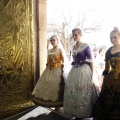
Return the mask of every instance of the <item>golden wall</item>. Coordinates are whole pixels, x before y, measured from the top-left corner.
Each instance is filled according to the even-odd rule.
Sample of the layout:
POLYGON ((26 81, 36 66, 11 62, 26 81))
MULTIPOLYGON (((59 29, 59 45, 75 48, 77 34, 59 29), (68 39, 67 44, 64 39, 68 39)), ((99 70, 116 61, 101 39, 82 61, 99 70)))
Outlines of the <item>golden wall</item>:
POLYGON ((30 106, 32 105, 30 101, 31 93, 33 85, 34 71, 34 66, 33 68, 34 63, 33 59, 34 55, 33 48, 33 39, 32 22, 32 0, 0 0, 0 116, 7 113, 8 112, 15 111, 21 108, 25 108, 30 106))

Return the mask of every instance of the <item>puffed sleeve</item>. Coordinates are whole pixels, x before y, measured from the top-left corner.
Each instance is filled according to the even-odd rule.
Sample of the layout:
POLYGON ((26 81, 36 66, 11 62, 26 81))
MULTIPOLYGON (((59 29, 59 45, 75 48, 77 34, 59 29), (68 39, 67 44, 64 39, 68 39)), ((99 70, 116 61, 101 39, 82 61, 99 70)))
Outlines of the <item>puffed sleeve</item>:
POLYGON ((87 46, 85 50, 85 54, 87 58, 89 61, 90 62, 92 62, 93 57, 92 59, 92 53, 90 48, 87 44, 87 46))
POLYGON ((64 58, 61 50, 60 55, 60 56, 62 63, 64 62, 64 58))
POLYGON ((105 77, 108 73, 110 69, 110 65, 108 61, 109 59, 109 50, 108 50, 105 55, 105 68, 103 72, 103 74, 105 77))

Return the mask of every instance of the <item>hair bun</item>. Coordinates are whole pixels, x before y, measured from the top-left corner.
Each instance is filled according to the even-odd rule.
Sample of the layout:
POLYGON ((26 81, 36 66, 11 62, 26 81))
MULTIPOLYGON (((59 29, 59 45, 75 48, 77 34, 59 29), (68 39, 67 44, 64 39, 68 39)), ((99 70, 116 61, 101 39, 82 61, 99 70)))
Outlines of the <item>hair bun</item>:
POLYGON ((119 30, 116 26, 112 29, 115 30, 119 31, 119 30))
POLYGON ((119 35, 120 37, 120 32, 118 28, 115 26, 111 32, 110 34, 115 33, 117 32, 119 35))

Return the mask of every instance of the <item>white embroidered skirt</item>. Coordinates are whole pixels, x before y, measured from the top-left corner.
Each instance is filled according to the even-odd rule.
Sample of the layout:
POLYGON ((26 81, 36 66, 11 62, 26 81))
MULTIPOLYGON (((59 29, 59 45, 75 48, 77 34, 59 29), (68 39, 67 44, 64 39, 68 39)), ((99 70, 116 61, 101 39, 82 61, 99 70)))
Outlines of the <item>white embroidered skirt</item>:
POLYGON ((92 73, 90 68, 88 64, 84 64, 80 66, 79 66, 75 68, 76 67, 72 67, 68 75, 67 79, 65 83, 64 102, 64 104, 63 106, 65 114, 69 115, 67 116, 76 117, 82 118, 86 117, 90 117, 92 113, 93 103, 93 88, 92 77, 92 73))
POLYGON ((33 102, 34 102, 42 106, 55 107, 59 106, 63 106, 63 97, 64 85, 64 81, 61 76, 61 68, 55 68, 51 70, 48 68, 45 69, 45 70, 38 81, 32 93, 33 98, 33 102))

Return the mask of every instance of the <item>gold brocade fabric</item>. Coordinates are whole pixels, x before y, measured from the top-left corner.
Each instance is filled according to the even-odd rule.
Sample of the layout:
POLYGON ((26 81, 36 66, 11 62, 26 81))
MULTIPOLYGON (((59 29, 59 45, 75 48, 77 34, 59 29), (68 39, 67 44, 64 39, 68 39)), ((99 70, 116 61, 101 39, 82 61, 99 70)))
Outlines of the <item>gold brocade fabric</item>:
POLYGON ((48 60, 47 65, 50 69, 57 68, 61 68, 62 66, 63 58, 61 54, 62 53, 57 53, 59 54, 50 55, 52 54, 48 55, 48 60))
POLYGON ((111 67, 111 71, 113 72, 114 78, 114 79, 118 80, 118 79, 120 72, 120 58, 118 57, 112 57, 109 61, 109 63, 111 67))
MULTIPOLYGON (((34 16, 34 6, 36 6, 36 2, 32 2, 35 0, 0 0, 0 120, 4 120, 3 119, 11 116, 23 110, 27 109, 33 105, 31 101, 31 93, 34 86, 34 77, 37 73, 36 71, 34 75, 34 65, 35 65, 39 64, 37 62, 39 61, 34 61, 34 58, 35 52, 33 48, 39 49, 37 47, 37 42, 35 45, 34 41, 34 37, 37 33, 33 30, 34 28, 33 24, 34 16)), ((40 14, 45 14, 41 12, 40 14)))

